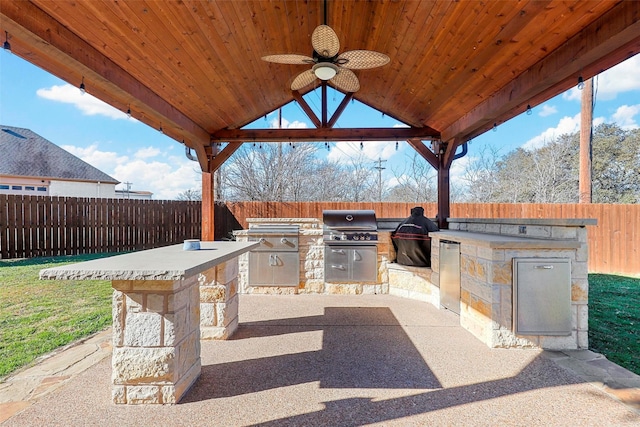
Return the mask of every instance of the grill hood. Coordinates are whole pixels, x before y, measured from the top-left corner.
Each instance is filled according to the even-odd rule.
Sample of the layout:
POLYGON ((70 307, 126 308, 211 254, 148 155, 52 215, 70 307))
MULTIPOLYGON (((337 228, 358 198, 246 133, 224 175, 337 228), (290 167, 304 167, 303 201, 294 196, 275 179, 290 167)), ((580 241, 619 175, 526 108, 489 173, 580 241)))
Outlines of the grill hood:
POLYGON ((377 225, 375 211, 371 210, 325 210, 323 213, 323 219, 324 227, 331 229, 347 231, 348 230, 375 231, 377 230, 377 225))

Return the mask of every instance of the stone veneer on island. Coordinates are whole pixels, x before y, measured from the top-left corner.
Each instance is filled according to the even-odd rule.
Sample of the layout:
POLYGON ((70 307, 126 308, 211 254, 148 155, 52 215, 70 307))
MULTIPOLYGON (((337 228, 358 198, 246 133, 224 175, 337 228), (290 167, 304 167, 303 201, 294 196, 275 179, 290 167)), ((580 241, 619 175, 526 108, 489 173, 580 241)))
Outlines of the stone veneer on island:
POLYGON ((200 339, 227 339, 238 326, 237 272, 239 255, 256 247, 258 243, 220 242, 201 242, 201 250, 184 251, 181 244, 42 270, 39 276, 43 279, 84 280, 91 279, 112 280, 113 292, 113 316, 112 399, 116 404, 158 404, 177 403, 199 376, 201 371, 200 352, 200 339))

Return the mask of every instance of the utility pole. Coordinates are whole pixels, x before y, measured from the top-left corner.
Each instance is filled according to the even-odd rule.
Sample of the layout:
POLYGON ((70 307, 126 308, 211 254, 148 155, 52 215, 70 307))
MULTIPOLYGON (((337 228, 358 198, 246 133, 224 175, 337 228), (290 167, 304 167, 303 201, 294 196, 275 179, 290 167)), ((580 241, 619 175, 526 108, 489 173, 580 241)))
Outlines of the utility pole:
POLYGON ((579 203, 583 204, 591 203, 592 199, 592 182, 591 178, 592 168, 592 132, 593 110, 593 79, 589 78, 585 83, 581 96, 581 114, 580 137, 580 143, 579 184, 579 203))
POLYGON ((378 175, 379 197, 379 201, 382 201, 382 171, 387 168, 382 166, 382 163, 387 161, 388 160, 383 160, 379 157, 380 158, 376 161, 377 165, 378 166, 374 166, 374 169, 378 170, 378 175))
POLYGON ((132 182, 123 182, 126 188, 126 198, 129 199, 130 197, 130 189, 132 185, 132 182))

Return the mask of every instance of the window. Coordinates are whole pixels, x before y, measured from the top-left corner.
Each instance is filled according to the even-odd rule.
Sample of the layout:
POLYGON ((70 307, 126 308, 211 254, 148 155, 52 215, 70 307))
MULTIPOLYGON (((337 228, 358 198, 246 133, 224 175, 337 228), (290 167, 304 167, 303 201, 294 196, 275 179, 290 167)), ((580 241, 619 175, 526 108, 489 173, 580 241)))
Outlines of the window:
POLYGON ((0 190, 9 190, 10 188, 10 186, 8 185, 0 184, 0 190))
POLYGON ((14 190, 22 190, 22 186, 17 185, 13 185, 11 189, 14 190))
POLYGON ((47 187, 37 187, 37 191, 47 191, 47 187))
POLYGON ((33 186, 25 186, 25 190, 30 191, 35 191, 35 187, 33 186))

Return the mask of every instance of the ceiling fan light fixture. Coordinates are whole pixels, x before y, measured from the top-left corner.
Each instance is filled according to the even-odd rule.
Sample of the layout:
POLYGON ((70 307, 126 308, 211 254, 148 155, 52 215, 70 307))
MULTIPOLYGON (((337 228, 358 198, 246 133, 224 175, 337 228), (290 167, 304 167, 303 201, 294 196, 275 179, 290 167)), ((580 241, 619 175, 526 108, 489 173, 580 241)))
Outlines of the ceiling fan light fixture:
POLYGON ((322 62, 315 65, 311 68, 316 77, 324 81, 330 80, 332 78, 338 73, 338 68, 335 64, 327 62, 322 62))

